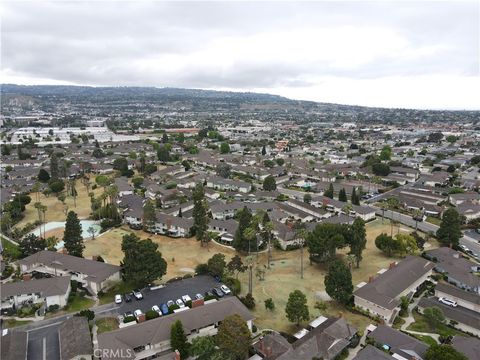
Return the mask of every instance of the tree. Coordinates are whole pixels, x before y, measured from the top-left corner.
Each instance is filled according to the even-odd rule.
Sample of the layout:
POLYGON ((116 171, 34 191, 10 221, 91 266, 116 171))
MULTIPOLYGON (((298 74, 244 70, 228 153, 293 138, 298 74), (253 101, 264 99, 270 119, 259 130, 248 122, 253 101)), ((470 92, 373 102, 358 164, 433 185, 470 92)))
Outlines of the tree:
POLYGON ((52 177, 52 178, 49 182, 49 187, 52 192, 57 194, 61 192, 65 189, 65 185, 63 181, 59 179, 56 179, 52 177))
POLYGON ((124 253, 124 257, 122 263, 121 262, 124 279, 133 283, 139 286, 144 286, 149 283, 151 283, 166 274, 167 264, 158 250, 158 244, 154 243, 151 239, 140 240, 139 237, 132 233, 123 236, 122 243, 122 250, 124 253))
POLYGON ((92 226, 90 226, 87 230, 87 231, 90 235, 92 240, 95 239, 96 229, 92 226))
POLYGON ((224 142, 222 144, 221 142, 220 148, 220 152, 221 154, 225 154, 230 153, 230 147, 228 143, 224 142))
POLYGON ((362 253, 366 246, 367 241, 366 236, 365 222, 358 216, 354 221, 352 225, 352 234, 350 238, 350 253, 356 256, 356 265, 358 269, 359 264, 362 259, 362 253))
POLYGON ((144 165, 144 174, 146 175, 150 175, 157 171, 157 165, 151 163, 144 165))
POLYGON ((247 266, 243 264, 242 260, 239 255, 234 255, 231 259, 226 266, 227 270, 231 273, 235 274, 235 275, 238 280, 238 274, 241 273, 245 272, 247 270, 247 266))
POLYGON ((231 166, 227 164, 223 163, 221 163, 216 166, 216 174, 221 177, 224 178, 230 178, 231 174, 231 166))
POLYGON ((42 167, 39 171, 38 176, 37 175, 38 180, 42 182, 42 183, 46 183, 50 180, 50 176, 48 172, 43 168, 42 167))
POLYGON ((443 134, 440 132, 432 132, 434 133, 430 133, 428 137, 428 142, 440 142, 443 138, 443 134))
POLYGON ((146 231, 151 231, 155 225, 156 219, 155 205, 154 204, 152 200, 148 199, 145 203, 143 207, 143 229, 146 231))
POLYGON ((165 163, 169 161, 170 159, 170 153, 167 147, 164 145, 165 146, 160 146, 157 151, 157 156, 159 161, 163 163, 165 163))
POLYGON ((295 322, 298 326, 301 321, 305 321, 309 320, 309 310, 307 304, 307 299, 304 293, 299 290, 295 290, 290 293, 286 306, 285 310, 287 319, 291 322, 295 322))
POLYGON ((444 212, 440 226, 436 233, 436 235, 440 243, 446 246, 457 246, 462 235, 461 228, 461 219, 459 213, 453 208, 449 208, 444 212))
POLYGON ((264 144, 261 151, 262 156, 265 156, 267 152, 266 153, 266 148, 264 144))
POLYGON ((345 245, 345 240, 350 236, 348 225, 340 224, 322 223, 315 226, 313 231, 306 235, 306 241, 309 253, 310 253, 310 261, 317 262, 325 262, 334 258, 336 253, 336 249, 345 245))
POLYGON ((178 350, 182 359, 186 359, 189 354, 189 344, 187 340, 187 337, 184 331, 182 321, 178 320, 171 325, 171 331, 170 340, 171 348, 174 350, 178 350))
POLYGON ((211 360, 212 356, 216 353, 215 342, 214 338, 211 336, 200 336, 193 339, 190 348, 190 354, 198 360, 211 360))
POLYGON ((254 299, 252 294, 250 292, 248 293, 247 293, 245 297, 240 298, 241 302, 249 309, 251 310, 255 308, 255 299, 254 299))
POLYGON ((195 187, 193 194, 193 200, 194 204, 193 211, 193 216, 194 222, 193 226, 195 233, 196 239, 201 242, 201 245, 207 244, 210 239, 207 232, 209 219, 208 214, 208 204, 205 199, 204 188, 202 183, 198 183, 195 187))
POLYGON ((387 256, 391 257, 396 248, 395 241, 392 237, 384 233, 382 233, 376 237, 375 242, 376 247, 383 252, 386 253, 387 256))
POLYGON ((70 211, 67 216, 64 233, 63 241, 66 249, 70 255, 79 257, 83 257, 84 245, 82 235, 82 226, 78 218, 76 213, 74 211, 70 211))
POLYGON ((93 157, 97 158, 101 158, 105 157, 105 155, 103 151, 98 147, 97 147, 93 150, 92 155, 93 157))
POLYGON ((309 193, 306 193, 303 198, 303 202, 309 204, 311 203, 312 197, 309 193))
POLYGON ((324 279, 325 287, 327 294, 333 299, 344 305, 348 304, 352 298, 353 290, 352 278, 350 270, 344 262, 340 260, 335 260, 330 263, 327 274, 324 279))
POLYGON ((247 358, 249 349, 251 342, 251 334, 249 329, 246 324, 245 320, 239 314, 235 314, 226 317, 220 324, 216 338, 217 345, 221 351, 230 355, 235 360, 243 360, 247 358))
POLYGON ((380 160, 387 161, 391 159, 392 153, 392 149, 389 145, 385 145, 382 149, 380 155, 380 160))
POLYGON ((132 183, 134 186, 134 187, 138 188, 143 184, 144 180, 144 178, 140 176, 139 176, 132 178, 132 183))
POLYGON ((346 202, 348 201, 345 189, 343 187, 339 192, 339 196, 338 200, 342 202, 346 202))
POLYGON ((434 307, 428 307, 424 309, 423 313, 427 321, 432 327, 436 327, 440 324, 444 323, 445 321, 445 317, 443 312, 442 309, 436 306, 432 306, 434 307))
POLYGON ((23 257, 26 257, 34 254, 40 251, 45 249, 47 246, 45 239, 34 234, 30 234, 26 236, 19 242, 19 248, 23 257))
POLYGON ((351 197, 351 203, 354 205, 360 205, 360 201, 359 196, 356 192, 356 188, 354 187, 353 186, 351 197))
POLYGON ((418 250, 417 242, 416 240, 412 235, 399 233, 395 237, 395 241, 397 242, 396 246, 396 250, 400 252, 403 256, 403 254, 408 254, 412 255, 416 253, 418 250))
POLYGON ((263 189, 266 191, 272 191, 276 190, 276 182, 274 177, 270 175, 266 177, 263 182, 263 189))
POLYGON ((250 211, 247 207, 245 207, 237 212, 237 216, 239 224, 237 229, 234 235, 234 238, 232 244, 234 248, 238 251, 242 251, 247 252, 251 247, 251 239, 245 236, 245 231, 250 227, 250 223, 252 219, 252 215, 250 211))
POLYGON ((275 306, 274 302, 272 298, 269 298, 264 301, 265 307, 267 310, 274 311, 275 307, 275 306))
POLYGON ((466 356, 458 351, 450 345, 442 344, 434 344, 426 351, 425 356, 425 360, 469 360, 466 356))
POLYGON ((50 174, 52 179, 58 179, 59 173, 58 160, 57 156, 55 152, 53 152, 50 158, 50 174))
POLYGON ((324 196, 329 198, 332 199, 333 199, 334 195, 334 190, 332 182, 331 184, 330 182, 329 187, 324 193, 324 196))
POLYGON ((390 172, 390 168, 387 164, 381 163, 376 163, 372 165, 372 171, 375 175, 380 176, 387 176, 390 172))
POLYGON ((207 262, 207 265, 210 273, 214 275, 222 277, 224 273, 224 271, 227 265, 225 259, 225 255, 220 253, 216 253, 218 254, 214 254, 207 262))

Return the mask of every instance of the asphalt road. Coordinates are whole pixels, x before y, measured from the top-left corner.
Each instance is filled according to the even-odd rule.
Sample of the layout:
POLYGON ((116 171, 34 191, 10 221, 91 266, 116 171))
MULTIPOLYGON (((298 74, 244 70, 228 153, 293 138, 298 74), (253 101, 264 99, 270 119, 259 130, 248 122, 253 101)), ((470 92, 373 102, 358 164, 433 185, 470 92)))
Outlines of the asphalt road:
POLYGON ((132 302, 122 302, 119 307, 118 314, 123 314, 128 311, 132 312, 137 309, 139 309, 144 313, 152 308, 153 304, 158 306, 163 303, 167 303, 168 299, 174 301, 180 298, 184 295, 189 295, 193 300, 195 294, 199 293, 203 295, 208 291, 211 291, 211 289, 220 285, 214 278, 208 275, 200 275, 195 277, 166 284, 164 288, 153 290, 148 289, 143 289, 142 292, 144 298, 141 300, 137 300, 132 296, 132 302))
POLYGON ((454 320, 460 323, 466 324, 480 330, 480 314, 474 311, 460 306, 454 307, 449 306, 439 302, 437 297, 429 297, 427 298, 422 298, 419 303, 420 306, 424 308, 427 307, 439 307, 443 312, 446 318, 454 320))

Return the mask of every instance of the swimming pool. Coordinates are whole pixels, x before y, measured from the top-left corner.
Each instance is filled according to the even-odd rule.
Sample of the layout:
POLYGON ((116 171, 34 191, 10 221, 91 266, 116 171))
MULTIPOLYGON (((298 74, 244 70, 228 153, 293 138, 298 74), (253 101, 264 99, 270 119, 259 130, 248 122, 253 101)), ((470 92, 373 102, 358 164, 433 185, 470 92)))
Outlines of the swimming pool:
MULTIPOLYGON (((82 239, 88 239, 92 237, 88 230, 91 226, 95 231, 95 237, 100 233, 101 228, 98 221, 90 220, 79 220, 82 227, 82 239)), ((48 232, 48 231, 56 229, 65 227, 65 222, 57 222, 49 222, 43 225, 42 226, 42 231, 48 232)), ((37 227, 32 233, 38 236, 40 235, 40 227, 37 227)), ((64 247, 63 241, 59 241, 59 242, 55 247, 59 249, 64 247)))

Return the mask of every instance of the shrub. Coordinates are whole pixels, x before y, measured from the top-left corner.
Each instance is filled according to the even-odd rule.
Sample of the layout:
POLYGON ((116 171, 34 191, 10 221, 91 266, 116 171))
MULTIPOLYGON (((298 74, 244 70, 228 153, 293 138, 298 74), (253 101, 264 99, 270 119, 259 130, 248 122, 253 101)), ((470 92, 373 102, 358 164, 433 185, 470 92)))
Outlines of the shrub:
POLYGON ((54 312, 58 310, 59 310, 60 306, 57 304, 53 304, 55 305, 50 305, 47 310, 49 312, 54 312))
POLYGON ((82 310, 78 313, 73 316, 82 316, 88 318, 86 319, 90 321, 93 320, 95 318, 95 314, 92 310, 87 309, 83 310, 82 310))
POLYGON ((146 320, 149 320, 154 319, 158 317, 159 317, 159 315, 156 311, 152 310, 150 310, 146 312, 145 317, 146 315, 146 320))
POLYGON ((252 295, 253 294, 249 293, 244 297, 240 298, 241 301, 247 308, 251 310, 255 308, 255 300, 252 295))
POLYGON ((175 305, 171 305, 169 308, 169 313, 173 313, 175 309, 176 310, 180 308, 178 305, 174 304, 175 305))
POLYGON ((256 325, 252 325, 252 332, 255 333, 259 330, 258 329, 256 325))
POLYGON ((196 274, 202 275, 203 274, 208 274, 208 265, 205 263, 201 264, 198 264, 195 269, 196 274))
POLYGON ((275 309, 275 305, 273 299, 271 298, 269 298, 264 301, 265 307, 268 310, 273 311, 275 309))
POLYGON ((224 280, 225 285, 229 287, 234 295, 236 295, 240 294, 241 290, 241 283, 238 279, 230 277, 229 277, 224 280))
POLYGON ((183 276, 183 280, 184 279, 192 278, 194 276, 191 274, 186 274, 183 276))
POLYGON ((124 323, 128 323, 131 322, 136 321, 136 318, 133 315, 125 317, 123 321, 124 323))

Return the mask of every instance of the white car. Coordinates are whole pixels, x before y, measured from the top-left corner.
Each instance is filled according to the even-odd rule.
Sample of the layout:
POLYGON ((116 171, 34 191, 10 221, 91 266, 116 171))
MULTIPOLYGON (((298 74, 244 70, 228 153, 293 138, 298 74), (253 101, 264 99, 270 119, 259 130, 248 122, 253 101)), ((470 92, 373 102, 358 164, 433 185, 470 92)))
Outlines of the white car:
POLYGON ((182 300, 185 304, 189 301, 193 301, 192 300, 189 295, 184 295, 183 297, 182 295, 182 300))
POLYGON ((231 290, 225 285, 221 285, 220 287, 223 293, 227 295, 231 293, 231 290))
POLYGON ((115 303, 118 304, 122 303, 122 296, 118 294, 116 295, 115 296, 115 303))
POLYGON ((183 303, 182 299, 177 299, 176 301, 176 305, 180 307, 178 308, 184 308, 185 306, 184 301, 183 303))
POLYGON ((440 299, 439 297, 439 302, 440 302, 444 304, 452 307, 456 307, 458 306, 457 302, 456 302, 452 300, 450 300, 446 298, 441 297, 440 299))
POLYGON ((154 305, 152 306, 152 310, 156 312, 160 315, 162 315, 162 313, 159 307, 160 306, 154 305))
POLYGON ((134 290, 133 293, 134 297, 138 300, 142 300, 143 299, 143 295, 140 290, 134 290))
POLYGON ((139 309, 138 309, 134 311, 134 315, 138 320, 138 316, 139 317, 143 314, 141 310, 139 309))

